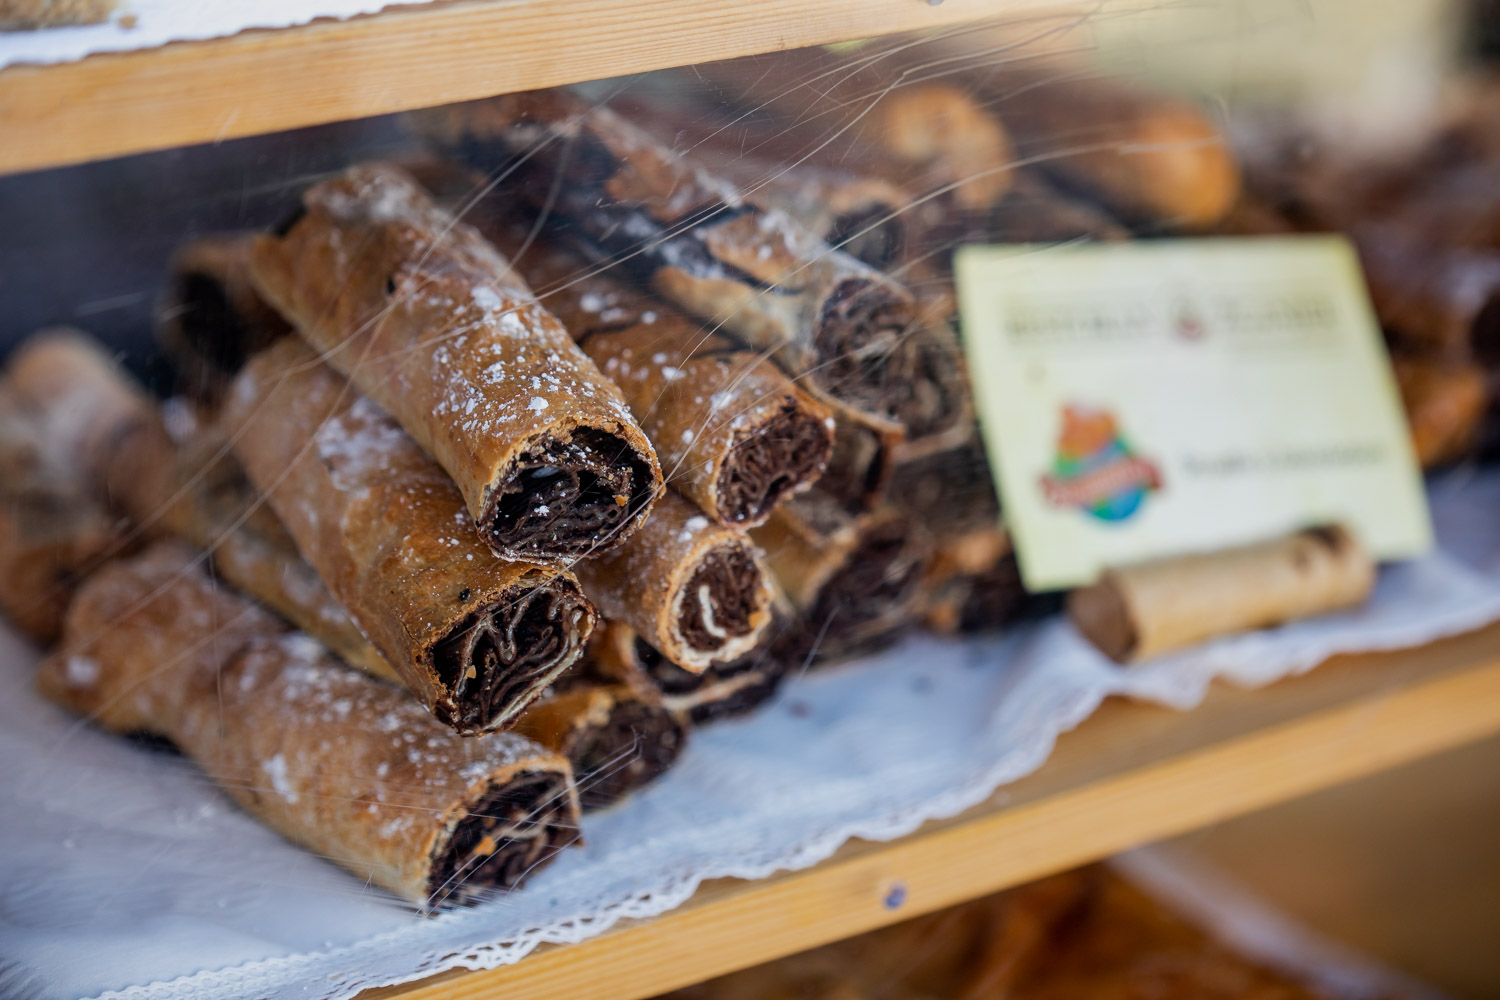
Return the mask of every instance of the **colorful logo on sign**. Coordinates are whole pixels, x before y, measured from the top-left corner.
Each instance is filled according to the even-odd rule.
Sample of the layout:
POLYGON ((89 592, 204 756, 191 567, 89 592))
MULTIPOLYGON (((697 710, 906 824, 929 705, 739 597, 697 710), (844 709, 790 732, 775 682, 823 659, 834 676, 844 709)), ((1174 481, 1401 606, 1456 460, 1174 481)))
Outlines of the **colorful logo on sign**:
POLYGON ((1074 405, 1064 407, 1062 428, 1052 471, 1041 478, 1041 488, 1048 502, 1058 507, 1076 507, 1101 520, 1118 521, 1128 518, 1138 510, 1148 493, 1160 489, 1162 484, 1160 472, 1154 463, 1135 454, 1120 433, 1115 417, 1106 411, 1074 405))

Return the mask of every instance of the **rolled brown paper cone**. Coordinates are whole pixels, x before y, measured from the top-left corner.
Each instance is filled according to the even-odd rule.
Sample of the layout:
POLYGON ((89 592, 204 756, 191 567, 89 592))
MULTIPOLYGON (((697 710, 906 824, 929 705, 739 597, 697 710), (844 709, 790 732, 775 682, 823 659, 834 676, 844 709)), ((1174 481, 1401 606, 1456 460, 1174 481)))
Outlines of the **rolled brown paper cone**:
POLYGON ((771 618, 772 587, 753 543, 745 532, 713 523, 690 502, 669 490, 660 500, 651 518, 631 540, 604 556, 577 564, 576 571, 584 590, 605 618, 629 624, 684 670, 700 673, 715 661, 730 662, 756 647, 771 618))
POLYGON ((337 369, 404 427, 456 482, 482 537, 506 559, 560 561, 586 557, 623 541, 643 520, 662 483, 657 458, 614 384, 603 376, 497 252, 477 232, 438 209, 410 178, 391 167, 362 165, 305 192, 303 213, 278 233, 259 237, 251 257, 255 285, 337 369))
POLYGON ((1360 605, 1368 598, 1375 581, 1375 563, 1346 528, 1334 526, 1304 530, 1267 542, 1217 552, 1173 558, 1105 572, 1098 583, 1074 591, 1067 600, 1068 614, 1079 631, 1110 658, 1122 663, 1138 662, 1222 635, 1265 627, 1360 605))
POLYGON ((603 809, 655 780, 672 766, 686 744, 687 732, 683 719, 660 702, 623 684, 604 684, 582 681, 537 702, 522 715, 514 731, 565 757, 571 763, 583 810, 603 809))
MULTIPOLYGON (((610 621, 603 626, 598 639, 589 652, 588 671, 594 675, 617 680, 642 697, 660 703, 665 709, 698 724, 746 713, 773 697, 786 673, 786 663, 766 644, 729 663, 716 663, 698 674, 679 668, 628 625, 610 621)), ((774 622, 769 630, 774 631, 778 623, 774 622)))
POLYGON ((232 232, 199 238, 177 248, 169 264, 166 290, 158 307, 156 330, 157 342, 174 367, 181 391, 197 400, 213 400, 222 395, 235 373, 252 354, 292 331, 288 323, 255 291, 250 274, 250 256, 255 234, 248 232, 232 232))
POLYGON ((1149 90, 1123 80, 1098 76, 1094 70, 1073 64, 1032 59, 1007 61, 966 78, 1009 129, 1021 158, 1032 160, 1061 186, 1098 199, 1114 213, 1128 220, 1159 221, 1186 228, 1207 228, 1231 210, 1240 189, 1240 171, 1219 129, 1203 111, 1185 100, 1149 90))
POLYGON ((321 362, 307 346, 289 337, 249 361, 239 376, 223 411, 224 429, 251 481, 261 490, 308 562, 408 687, 442 721, 466 736, 506 727, 578 658, 593 626, 595 613, 571 574, 556 567, 507 561, 493 556, 480 539, 456 486, 388 414, 321 362))
POLYGON ((601 270, 553 235, 537 234, 532 224, 488 200, 474 214, 478 228, 495 242, 600 369, 616 382, 656 451, 669 484, 721 524, 748 527, 762 523, 779 501, 803 490, 822 474, 833 442, 830 409, 801 390, 764 356, 708 330, 676 309, 620 280, 618 272, 601 270))
POLYGON ((562 216, 603 253, 617 258, 640 280, 685 311, 769 354, 804 390, 879 418, 896 419, 915 364, 905 333, 915 320, 911 294, 877 271, 825 245, 785 214, 756 207, 730 185, 606 108, 591 105, 563 90, 512 95, 424 114, 419 124, 432 138, 458 149, 473 166, 486 170, 513 159, 515 190, 538 209, 562 216))
POLYGON ((1479 445, 1490 398, 1484 370, 1473 364, 1453 364, 1396 355, 1393 365, 1417 458, 1424 469, 1431 469, 1472 454, 1479 445))
POLYGON ((778 638, 777 654, 787 659, 790 670, 811 659, 824 660, 873 647, 899 632, 912 621, 920 601, 924 576, 933 554, 931 538, 913 518, 890 507, 855 517, 816 489, 780 507, 768 522, 753 533, 794 621, 778 638))
POLYGON ((146 732, 172 741, 245 809, 288 838, 417 905, 435 906, 466 901, 488 889, 510 888, 578 837, 578 803, 565 759, 513 733, 466 741, 440 725, 400 690, 344 668, 305 635, 286 631, 277 619, 209 580, 192 551, 175 543, 160 543, 137 558, 109 565, 88 580, 70 609, 63 646, 41 667, 36 684, 46 696, 114 732, 146 732))

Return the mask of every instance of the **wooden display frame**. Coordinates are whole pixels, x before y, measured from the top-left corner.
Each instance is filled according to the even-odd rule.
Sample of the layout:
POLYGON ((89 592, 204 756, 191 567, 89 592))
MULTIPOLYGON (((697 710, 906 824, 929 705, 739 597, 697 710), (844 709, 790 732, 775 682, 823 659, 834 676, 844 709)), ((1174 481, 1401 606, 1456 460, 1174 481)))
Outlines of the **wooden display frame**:
POLYGON ((894 32, 945 28, 960 23, 1068 6, 1055 0, 741 0, 569 0, 564 9, 553 0, 459 0, 393 8, 376 15, 114 53, 48 66, 11 66, 0 73, 0 175, 359 118, 522 90, 894 32))
MULTIPOLYGON (((1419 649, 1336 659, 1308 675, 1253 692, 1218 688, 1190 714, 1123 702, 1109 703, 1061 742, 1044 767, 961 816, 928 824, 911 836, 887 843, 850 842, 819 866, 754 882, 723 880, 704 885, 684 906, 650 921, 631 921, 580 945, 543 948, 517 965, 481 972, 452 972, 406 986, 365 991, 364 1000, 642 998, 927 912, 1138 845, 1203 826, 1500 732, 1500 629, 1500 625, 1419 649)), ((1054 0, 451 0, 388 10, 377 15, 94 57, 50 66, 13 66, 0 71, 0 175, 409 110, 514 91, 893 32, 934 30, 974 21, 1064 9, 1054 0)), ((1118 0, 1111 8, 1140 6, 1144 0, 1118 0)))

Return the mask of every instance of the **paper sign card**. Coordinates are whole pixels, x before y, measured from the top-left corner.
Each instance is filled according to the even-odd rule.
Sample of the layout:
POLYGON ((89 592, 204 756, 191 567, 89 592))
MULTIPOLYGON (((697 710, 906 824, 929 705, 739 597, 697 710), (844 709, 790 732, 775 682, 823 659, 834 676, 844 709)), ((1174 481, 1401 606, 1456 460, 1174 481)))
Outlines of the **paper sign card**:
POLYGON ((1300 237, 1170 240, 1060 246, 970 246, 959 250, 956 263, 964 339, 987 445, 1025 583, 1035 591, 1091 584, 1104 567, 1246 543, 1317 523, 1346 523, 1378 559, 1420 556, 1433 542, 1420 472, 1410 444, 1394 379, 1353 250, 1341 237, 1300 237))

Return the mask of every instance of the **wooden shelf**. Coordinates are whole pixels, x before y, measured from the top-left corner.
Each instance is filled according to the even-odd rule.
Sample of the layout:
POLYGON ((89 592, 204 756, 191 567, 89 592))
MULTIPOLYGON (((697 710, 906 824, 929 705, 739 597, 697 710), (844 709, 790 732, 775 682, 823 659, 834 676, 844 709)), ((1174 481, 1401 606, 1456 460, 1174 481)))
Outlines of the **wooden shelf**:
POLYGON ((1111 702, 1060 742, 1044 768, 958 818, 931 823, 909 837, 887 843, 852 842, 817 867, 756 882, 725 880, 707 884, 683 907, 652 920, 634 922, 575 946, 542 948, 517 965, 481 972, 453 972, 411 985, 367 991, 360 1000, 615 998, 641 998, 826 943, 1309 793, 1500 732, 1500 625, 1416 650, 1334 659, 1308 675, 1253 692, 1217 687, 1200 708, 1186 713, 1126 702, 1111 702))
POLYGON ((49 66, 13 66, 0 72, 0 173, 18 172, 431 106, 515 91, 899 31, 930 29, 1060 4, 1055 0, 633 0, 460 0, 394 8, 380 14, 110 54, 49 66))

